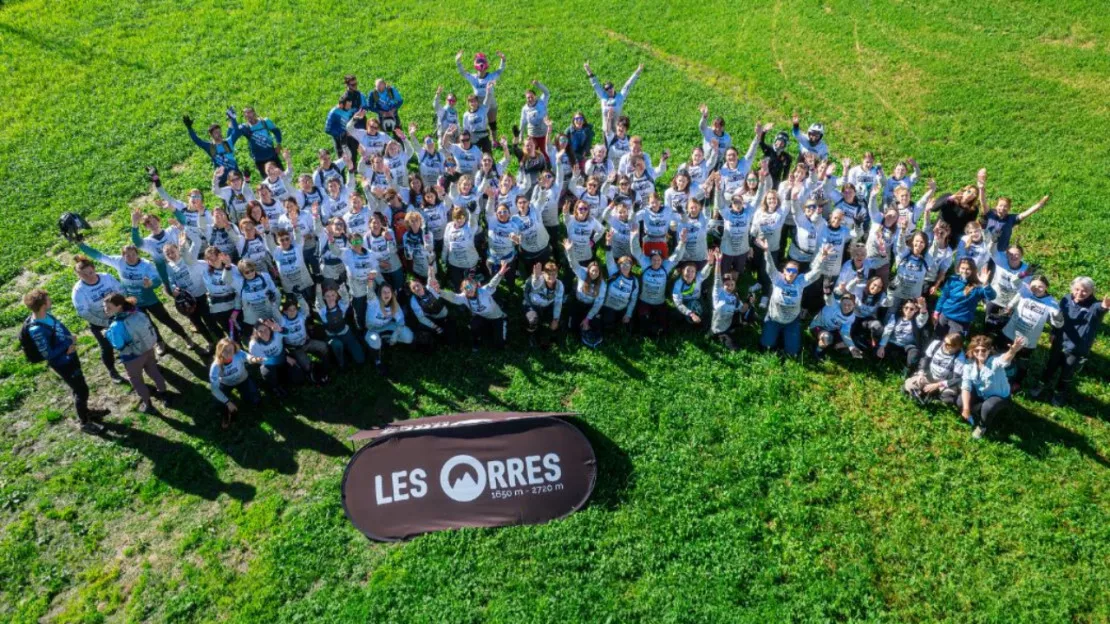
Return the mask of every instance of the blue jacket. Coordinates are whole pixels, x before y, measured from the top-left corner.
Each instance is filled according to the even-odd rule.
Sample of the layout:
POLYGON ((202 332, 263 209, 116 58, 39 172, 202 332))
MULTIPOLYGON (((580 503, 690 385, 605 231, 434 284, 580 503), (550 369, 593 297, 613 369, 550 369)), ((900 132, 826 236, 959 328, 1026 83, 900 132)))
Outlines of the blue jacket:
POLYGON ((368 101, 367 108, 374 112, 385 112, 397 110, 403 105, 403 98, 397 89, 393 86, 389 86, 384 92, 371 91, 366 97, 368 101))
POLYGON ((1053 341, 1061 340, 1063 350, 1079 357, 1086 356, 1090 351, 1102 320, 1108 311, 1101 306, 1101 301, 1093 296, 1082 302, 1075 302, 1070 294, 1061 298, 1059 306, 1064 318, 1064 325, 1060 328, 1053 331, 1053 341))
POLYGON ((222 142, 217 144, 201 139, 192 127, 188 128, 189 135, 193 142, 210 157, 214 168, 222 167, 227 171, 239 169, 234 153, 234 145, 239 136, 237 127, 233 125, 228 127, 228 137, 222 142))
POLYGON ((278 151, 282 142, 282 132, 269 118, 260 118, 255 124, 239 123, 234 118, 232 121, 234 141, 243 136, 247 137, 250 154, 255 161, 277 160, 278 156, 278 151))
POLYGON ((969 293, 965 294, 966 281, 958 276, 951 276, 944 284, 936 306, 936 311, 942 314, 947 318, 962 324, 969 324, 974 318, 978 303, 982 300, 993 300, 996 296, 996 291, 989 285, 973 287, 969 293))
POLYGON ((325 133, 337 139, 341 139, 346 133, 346 125, 355 112, 354 108, 348 110, 344 110, 338 106, 334 106, 328 113, 325 124, 325 133))
POLYGON ((74 341, 73 335, 63 323, 51 314, 47 314, 42 320, 33 320, 28 327, 28 331, 39 351, 50 366, 58 366, 66 363, 77 356, 66 352, 74 341))

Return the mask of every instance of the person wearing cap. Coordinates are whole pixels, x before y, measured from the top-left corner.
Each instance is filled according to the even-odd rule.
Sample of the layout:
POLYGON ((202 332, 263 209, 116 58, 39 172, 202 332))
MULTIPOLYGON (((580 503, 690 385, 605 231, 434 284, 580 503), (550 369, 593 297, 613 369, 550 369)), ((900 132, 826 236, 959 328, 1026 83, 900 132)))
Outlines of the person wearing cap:
POLYGON ((795 112, 792 116, 792 133, 799 146, 799 155, 801 156, 807 153, 814 153, 818 159, 823 160, 828 158, 828 148, 827 144, 824 140, 824 125, 821 123, 814 123, 810 125, 805 136, 803 137, 800 130, 800 116, 795 112))
POLYGON ((540 154, 546 154, 546 138, 548 129, 544 121, 547 117, 547 113, 550 100, 550 93, 546 86, 536 80, 532 80, 531 84, 534 88, 525 90, 525 103, 522 107, 519 124, 521 141, 530 138, 534 140, 537 150, 540 154), (536 90, 540 91, 538 96, 536 90))
POLYGON ((227 116, 231 125, 237 129, 234 135, 235 142, 242 137, 247 137, 249 150, 252 157, 260 174, 266 176, 266 164, 272 162, 277 165, 280 170, 286 168, 279 155, 281 150, 282 136, 281 130, 268 118, 259 117, 253 107, 245 107, 243 111, 245 123, 239 124, 234 107, 228 107, 227 116))
POLYGON ((351 101, 345 94, 340 96, 337 103, 329 112, 325 121, 325 133, 332 137, 335 145, 336 153, 342 155, 345 148, 353 154, 358 152, 358 142, 352 136, 347 133, 346 126, 356 112, 352 107, 351 101))
POLYGON ((433 108, 436 121, 436 136, 442 138, 443 134, 452 126, 461 126, 459 113, 456 108, 457 99, 455 93, 449 92, 446 94, 445 105, 441 106, 440 102, 440 98, 443 92, 443 86, 437 86, 436 92, 433 101, 433 108))
POLYGON ((592 86, 600 102, 603 123, 603 132, 608 133, 615 131, 612 121, 622 116, 624 105, 631 89, 638 80, 644 68, 642 62, 628 79, 620 91, 616 93, 614 84, 610 81, 601 83, 592 70, 587 59, 583 65, 592 86))
POLYGON ((702 147, 705 152, 710 152, 712 141, 716 141, 718 149, 722 151, 727 150, 732 144, 732 137, 724 130, 725 124, 723 117, 718 116, 713 119, 711 126, 709 124, 709 110, 707 105, 703 103, 699 107, 700 115, 698 128, 703 138, 703 143, 702 147))
POLYGON ((487 98, 487 88, 490 83, 496 81, 501 75, 505 69, 506 63, 504 54, 497 50, 496 54, 501 61, 497 70, 490 72, 488 60, 485 54, 480 52, 475 54, 474 63, 475 73, 471 74, 464 69, 461 62, 463 51, 459 50, 455 59, 458 72, 472 87, 474 95, 481 101, 486 101, 488 127, 495 140, 497 136, 497 101, 492 95, 487 98))
POLYGON ((234 124, 229 124, 228 131, 228 139, 224 138, 219 124, 211 124, 207 130, 210 141, 205 141, 198 136, 193 127, 194 123, 190 115, 184 115, 182 119, 192 141, 209 156, 215 169, 223 168, 223 174, 220 178, 220 185, 225 183, 227 175, 232 171, 239 171, 239 166, 234 154, 234 144, 238 138, 238 129, 234 124))
MULTIPOLYGON (((73 396, 75 409, 82 432, 93 434, 103 431, 102 420, 110 411, 102 409, 90 409, 88 405, 90 391, 82 370, 78 354, 76 338, 65 325, 50 312, 52 305, 51 299, 43 288, 35 288, 25 294, 21 300, 31 313, 26 322, 28 332, 42 358, 59 376, 70 389, 73 396)), ((114 366, 108 370, 114 371, 114 366)))
POLYGON ((780 183, 786 178, 790 171, 793 163, 793 157, 786 149, 789 144, 790 135, 784 131, 777 132, 772 143, 768 145, 765 140, 766 133, 773 129, 773 124, 767 123, 763 129, 764 133, 760 139, 760 147, 764 156, 768 161, 768 167, 773 183, 773 188, 777 189, 780 183))
MULTIPOLYGON (((818 265, 813 266, 808 273, 800 274, 799 264, 795 261, 788 261, 780 274, 773 258, 768 253, 766 263, 771 285, 768 309, 764 320, 760 346, 766 351, 777 348, 781 338, 787 356, 797 356, 801 350, 801 330, 799 322, 802 294, 805 287, 819 277, 820 269, 818 265)), ((827 252, 823 248, 818 254, 821 260, 827 252)))
POLYGON ((399 115, 399 110, 403 105, 403 98, 395 86, 389 84, 383 79, 379 78, 375 82, 375 87, 367 98, 367 109, 377 114, 380 126, 387 134, 391 134, 395 128, 403 127, 399 115))

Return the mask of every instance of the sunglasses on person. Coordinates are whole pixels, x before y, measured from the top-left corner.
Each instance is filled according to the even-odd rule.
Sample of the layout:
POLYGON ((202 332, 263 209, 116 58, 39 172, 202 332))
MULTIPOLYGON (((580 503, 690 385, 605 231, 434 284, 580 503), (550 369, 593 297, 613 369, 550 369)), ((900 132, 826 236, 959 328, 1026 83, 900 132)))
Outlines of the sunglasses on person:
POLYGON ((575 121, 585 121, 585 118, 582 116, 576 116, 572 119, 575 121))
POLYGON ((791 267, 784 270, 784 273, 793 275, 798 273, 798 269, 796 268, 791 267))

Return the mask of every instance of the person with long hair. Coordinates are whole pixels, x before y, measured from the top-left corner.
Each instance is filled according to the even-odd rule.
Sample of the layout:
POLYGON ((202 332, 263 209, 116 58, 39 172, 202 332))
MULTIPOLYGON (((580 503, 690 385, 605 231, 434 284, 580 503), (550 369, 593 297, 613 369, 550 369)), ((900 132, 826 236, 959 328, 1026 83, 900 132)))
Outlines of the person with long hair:
POLYGON ((232 423, 233 417, 238 413, 239 408, 230 395, 233 390, 238 390, 242 397, 254 407, 262 401, 256 384, 249 374, 247 353, 241 350, 238 343, 229 338, 223 338, 217 344, 212 363, 209 368, 209 381, 212 395, 221 418, 221 428, 228 429, 232 423))
POLYGON ((552 337, 558 332, 562 318, 562 308, 564 297, 564 285, 558 278, 558 265, 550 261, 545 264, 537 262, 533 265, 531 274, 524 284, 524 309, 530 346, 546 349, 550 346, 552 337), (538 340, 536 336, 545 326, 547 330, 543 332, 538 340))
MULTIPOLYGON (((985 204, 985 187, 987 176, 986 169, 981 169, 977 175, 977 184, 966 186, 955 193, 938 197, 929 210, 940 214, 941 219, 949 225, 952 232, 964 232, 967 224, 977 220, 985 204)), ((948 243, 951 248, 955 250, 959 240, 952 236, 948 243)))
POLYGON ((198 262, 191 241, 185 233, 180 232, 180 248, 177 243, 167 244, 163 249, 166 258, 170 289, 176 300, 184 302, 178 306, 178 310, 188 318, 195 331, 203 337, 207 344, 206 354, 210 352, 218 339, 224 333, 218 321, 213 318, 210 312, 204 275, 206 265, 198 262))
POLYGON ((999 355, 992 355, 993 341, 989 336, 979 335, 972 338, 968 344, 966 363, 963 370, 960 395, 957 405, 963 419, 975 427, 971 436, 976 439, 982 438, 996 419, 1011 403, 1011 388, 1006 369, 1026 343, 1024 337, 1018 335, 1007 351, 999 355))
POLYGON ((134 298, 116 292, 103 300, 104 312, 111 320, 106 336, 118 353, 127 373, 130 384, 140 399, 139 410, 150 414, 157 413, 151 401, 152 394, 143 377, 144 373, 154 382, 156 390, 152 395, 168 407, 170 403, 166 382, 158 367, 154 351, 157 338, 152 322, 137 306, 134 298))
POLYGON ((254 325, 262 319, 277 318, 279 313, 278 304, 281 297, 277 287, 268 274, 259 271, 254 263, 248 260, 241 260, 238 265, 238 274, 232 274, 241 316, 237 315, 233 322, 238 324, 240 331, 236 337, 242 344, 247 344, 253 332, 254 325))
POLYGON ((405 315, 395 291, 387 280, 376 289, 369 289, 371 299, 366 311, 365 325, 367 329, 365 339, 373 355, 378 373, 384 377, 388 375, 388 369, 383 352, 386 345, 393 346, 397 344, 412 344, 414 337, 413 331, 405 325, 405 315))
POLYGON ((267 318, 259 321, 254 327, 248 348, 248 359, 250 363, 259 365, 262 378, 269 392, 279 399, 289 395, 286 386, 300 384, 304 377, 294 358, 286 352, 284 341, 285 331, 276 320, 267 318))
POLYGON ((573 266, 576 278, 575 297, 572 302, 569 325, 578 329, 582 343, 591 348, 597 348, 601 343, 603 337, 600 313, 606 298, 607 285, 598 262, 594 259, 585 267, 573 266))
POLYGON ((935 339, 926 348, 917 372, 906 379, 903 385, 903 390, 921 403, 926 403, 933 400, 939 400, 945 404, 955 406, 960 392, 960 386, 966 359, 963 349, 964 344, 963 337, 956 333, 951 333, 941 339, 935 339))
POLYGON ((928 313, 923 297, 914 300, 908 299, 904 300, 900 308, 892 308, 886 323, 875 355, 882 360, 891 352, 902 351, 905 355, 905 365, 902 372, 903 377, 916 368, 921 356, 921 352, 925 345, 925 331, 928 321, 928 313))
POLYGON ((429 346, 435 344, 451 345, 455 343, 457 330, 455 321, 451 318, 445 300, 438 295, 439 284, 433 273, 426 284, 417 278, 409 281, 410 298, 408 302, 412 315, 405 318, 412 319, 410 323, 414 333, 414 343, 429 346))
POLYGON ((936 337, 942 337, 951 332, 967 335, 976 312, 979 302, 992 300, 998 295, 991 285, 985 283, 989 276, 989 267, 983 267, 977 271, 975 263, 971 258, 963 258, 957 262, 955 274, 947 278, 941 291, 933 316, 936 337))
POLYGON ((280 322, 283 346, 303 375, 314 383, 323 384, 327 378, 327 365, 328 347, 326 342, 313 338, 308 331, 309 312, 306 305, 292 297, 285 299, 282 304, 280 322), (316 366, 310 356, 316 356, 320 361, 316 366), (317 373, 318 368, 321 372, 317 373))

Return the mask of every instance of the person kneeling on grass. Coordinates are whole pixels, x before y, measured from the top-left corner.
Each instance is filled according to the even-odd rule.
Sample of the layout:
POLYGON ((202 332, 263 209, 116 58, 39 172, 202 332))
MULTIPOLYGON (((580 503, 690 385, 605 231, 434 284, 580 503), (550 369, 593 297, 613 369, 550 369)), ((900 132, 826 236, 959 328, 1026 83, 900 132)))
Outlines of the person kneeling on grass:
POLYGON ((740 348, 735 339, 735 330, 739 324, 748 324, 754 319, 755 293, 749 294, 747 303, 742 303, 736 291, 738 273, 731 271, 723 273, 723 254, 718 250, 713 250, 710 255, 715 267, 715 273, 712 297, 713 310, 710 325, 710 335, 730 350, 735 351, 740 348), (739 321, 736 320, 739 313, 739 321))
POLYGON ((392 346, 398 343, 411 344, 414 338, 413 333, 405 324, 405 316, 392 285, 388 282, 382 282, 376 293, 372 287, 367 290, 371 299, 367 307, 365 322, 367 329, 365 339, 375 359, 375 365, 380 375, 387 376, 389 371, 384 361, 383 348, 386 344, 392 346))
POLYGON ((280 320, 284 346, 289 356, 293 358, 303 374, 318 385, 326 383, 328 347, 325 341, 310 338, 307 328, 308 314, 307 307, 302 308, 297 299, 290 297, 283 301, 280 320), (319 373, 315 368, 310 355, 315 355, 319 360, 319 373))
POLYGON ((257 406, 261 400, 257 386, 249 375, 247 354, 241 350, 236 342, 229 338, 223 338, 217 344, 214 358, 209 370, 209 380, 212 394, 222 418, 220 426, 224 429, 230 428, 233 416, 238 412, 238 407, 231 399, 229 395, 233 389, 238 389, 243 398, 253 406, 257 406))
MULTIPOLYGON (((558 278, 558 267, 553 261, 542 265, 538 262, 533 265, 531 277, 524 284, 524 307, 530 346, 537 346, 536 334, 542 325, 546 325, 553 337, 559 328, 564 297, 564 286, 558 278)), ((550 345, 550 340, 546 337, 541 337, 537 345, 546 350, 550 345)))
MULTIPOLYGON (((480 286, 474 278, 465 278, 462 283, 463 295, 444 290, 438 293, 441 297, 449 302, 469 309, 471 313, 470 329, 471 327, 472 350, 476 352, 483 341, 488 338, 496 348, 503 348, 507 339, 507 318, 493 296, 503 277, 510 269, 509 263, 503 262, 499 271, 487 284, 480 286)), ((434 284, 429 284, 430 288, 435 288, 434 284)))
POLYGON ((885 325, 876 355, 880 359, 884 359, 888 352, 900 350, 905 352, 906 362, 903 372, 903 376, 908 375, 917 365, 920 358, 920 352, 925 343, 923 333, 928 321, 928 315, 924 298, 920 297, 916 300, 908 300, 903 303, 900 316, 892 310, 885 325))
POLYGON ((959 394, 959 389, 966 360, 963 350, 964 342, 961 334, 951 333, 946 336, 932 341, 926 349, 917 372, 905 380, 903 389, 921 404, 937 399, 948 405, 955 405, 959 394))
POLYGON ((839 301, 826 304, 818 315, 814 317, 810 324, 810 329, 818 342, 814 353, 815 357, 819 359, 823 357, 830 346, 836 349, 848 349, 854 358, 858 359, 863 357, 862 351, 854 345, 852 334, 852 328, 856 320, 855 313, 856 302, 853 294, 847 293, 840 296, 839 301))
POLYGON ((970 339, 961 385, 961 392, 957 405, 964 420, 975 426, 972 435, 975 439, 982 438, 990 425, 999 414, 1011 404, 1010 384, 1005 370, 1025 344, 1024 336, 1018 336, 1007 351, 997 356, 992 355, 993 340, 983 334, 970 339))
POLYGON ((103 431, 102 420, 110 411, 101 409, 89 409, 88 402, 90 392, 83 374, 76 347, 76 338, 63 323, 50 313, 52 303, 46 291, 41 288, 35 288, 24 295, 23 303, 31 312, 30 317, 25 321, 28 333, 43 360, 56 372, 71 390, 81 431, 93 434, 103 431))
POLYGON ((248 349, 249 353, 248 360, 251 364, 260 364, 262 377, 268 392, 279 398, 287 397, 288 393, 284 386, 300 384, 303 380, 302 372, 296 365, 296 360, 286 354, 284 342, 284 331, 278 323, 272 319, 262 319, 255 325, 248 349))

